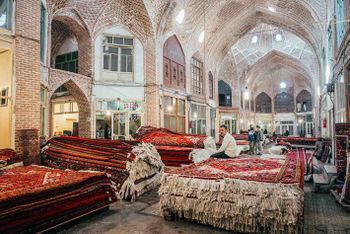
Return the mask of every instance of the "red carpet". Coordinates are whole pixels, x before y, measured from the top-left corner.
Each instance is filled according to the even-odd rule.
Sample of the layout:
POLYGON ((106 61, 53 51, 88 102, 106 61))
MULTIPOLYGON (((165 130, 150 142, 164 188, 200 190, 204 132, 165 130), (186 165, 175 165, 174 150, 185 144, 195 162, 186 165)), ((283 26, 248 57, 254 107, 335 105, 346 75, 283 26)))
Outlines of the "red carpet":
POLYGON ((0 232, 4 233, 35 232, 41 231, 90 212, 107 206, 117 200, 115 193, 110 181, 104 173, 91 173, 85 172, 65 171, 36 166, 27 166, 4 170, 0 178, 0 232))

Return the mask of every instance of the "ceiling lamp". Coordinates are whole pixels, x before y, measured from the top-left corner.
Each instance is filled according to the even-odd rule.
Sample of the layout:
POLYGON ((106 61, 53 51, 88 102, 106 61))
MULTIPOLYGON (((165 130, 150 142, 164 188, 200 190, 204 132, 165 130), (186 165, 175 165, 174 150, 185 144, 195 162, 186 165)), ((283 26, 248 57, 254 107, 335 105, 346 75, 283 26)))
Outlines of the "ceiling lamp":
POLYGON ((275 38, 277 42, 283 41, 282 40, 282 36, 279 32, 278 34, 276 34, 275 38))
POLYGON ((271 6, 270 7, 269 5, 268 10, 272 12, 276 12, 276 11, 275 7, 271 6))
POLYGON ((248 88, 246 87, 245 91, 244 92, 244 100, 249 100, 250 96, 248 88))
POLYGON ((256 44, 258 41, 258 36, 254 35, 251 40, 251 43, 256 44))
POLYGON ((182 24, 184 19, 185 13, 184 9, 182 9, 178 14, 176 18, 176 21, 179 23, 177 24, 182 24))
POLYGON ((204 32, 205 31, 202 31, 199 36, 198 40, 201 44, 204 40, 204 35, 205 37, 204 32))
POLYGON ((283 89, 287 88, 286 87, 286 83, 285 82, 281 82, 280 84, 280 88, 283 89))

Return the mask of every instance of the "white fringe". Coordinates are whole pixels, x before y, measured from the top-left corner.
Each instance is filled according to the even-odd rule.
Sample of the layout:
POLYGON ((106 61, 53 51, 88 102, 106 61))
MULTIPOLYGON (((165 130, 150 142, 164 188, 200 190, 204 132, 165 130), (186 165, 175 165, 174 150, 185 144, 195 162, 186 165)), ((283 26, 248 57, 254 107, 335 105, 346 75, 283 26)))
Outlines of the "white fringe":
POLYGON ((134 161, 128 162, 126 168, 129 172, 129 176, 127 180, 123 184, 119 193, 120 198, 125 199, 131 199, 131 201, 135 201, 136 197, 160 184, 160 179, 164 169, 164 165, 159 154, 156 149, 152 144, 142 143, 137 146, 133 147, 132 152, 136 157, 134 161), (135 181, 145 178, 149 178, 141 182, 135 185, 135 181), (152 177, 150 176, 155 175, 152 177))
POLYGON ((234 179, 208 180, 192 178, 186 178, 173 175, 165 174, 162 179, 159 191, 161 208, 164 214, 174 214, 180 217, 232 231, 250 233, 302 233, 302 224, 304 191, 296 184, 274 184, 240 180, 234 179))

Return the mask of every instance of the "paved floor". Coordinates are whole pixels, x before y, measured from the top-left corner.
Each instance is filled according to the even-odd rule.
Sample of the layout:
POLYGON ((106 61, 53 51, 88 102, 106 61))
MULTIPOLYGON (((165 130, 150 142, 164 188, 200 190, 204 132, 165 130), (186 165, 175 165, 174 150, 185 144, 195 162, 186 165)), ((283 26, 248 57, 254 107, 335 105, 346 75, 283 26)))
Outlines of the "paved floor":
MULTIPOLYGON (((157 191, 155 190, 146 194, 133 203, 123 202, 119 202, 112 205, 110 209, 84 218, 55 230, 50 232, 63 234, 70 233, 79 233, 89 234, 98 233, 133 234, 177 234, 181 233, 186 234, 202 234, 206 233, 215 234, 221 234, 230 233, 223 230, 211 228, 211 226, 201 225, 185 221, 169 222, 164 220, 161 216, 159 211, 157 191)), ((305 211, 304 233, 309 234, 317 233, 342 234, 350 233, 350 213, 345 212, 336 202, 329 193, 313 193, 312 184, 308 183, 305 187, 305 211)))

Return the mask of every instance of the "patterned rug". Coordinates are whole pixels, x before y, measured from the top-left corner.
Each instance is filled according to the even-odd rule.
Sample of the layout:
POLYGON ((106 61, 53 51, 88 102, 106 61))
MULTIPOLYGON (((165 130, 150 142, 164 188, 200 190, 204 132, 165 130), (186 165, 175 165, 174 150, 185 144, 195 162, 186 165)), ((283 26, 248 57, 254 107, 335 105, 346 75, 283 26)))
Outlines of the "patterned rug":
POLYGON ((115 184, 122 198, 134 201, 136 197, 158 185, 164 166, 158 153, 152 145, 142 143, 134 146, 122 141, 100 140, 89 139, 74 137, 57 137, 51 139, 42 151, 42 160, 45 165, 55 168, 64 169, 70 169, 78 171, 83 170, 106 172, 115 184))
POLYGON ((304 166, 305 154, 304 150, 290 151, 285 158, 264 159, 250 158, 226 159, 217 159, 211 158, 205 161, 187 166, 180 169, 169 170, 164 174, 159 191, 160 197, 160 205, 164 216, 179 217, 220 228, 237 232, 250 233, 302 233, 303 227, 303 204, 304 194, 303 190, 304 182, 304 166))
POLYGON ((0 232, 13 233, 19 233, 25 230, 27 232, 35 232, 47 229, 58 224, 107 206, 117 200, 115 192, 109 179, 104 173, 97 173, 66 171, 37 166, 27 166, 4 170, 0 178, 0 232))
POLYGON ((290 184, 294 183, 302 185, 301 179, 304 171, 305 153, 303 150, 290 152, 284 159, 279 158, 271 159, 249 158, 227 159, 222 159, 210 158, 207 160, 199 163, 193 164, 183 168, 167 171, 168 174, 176 175, 184 177, 215 180, 228 178, 233 179, 272 183, 281 183, 290 184))
POLYGON ((0 168, 9 167, 14 164, 18 164, 18 163, 22 162, 21 158, 17 155, 15 151, 11 149, 0 149, 0 168))

